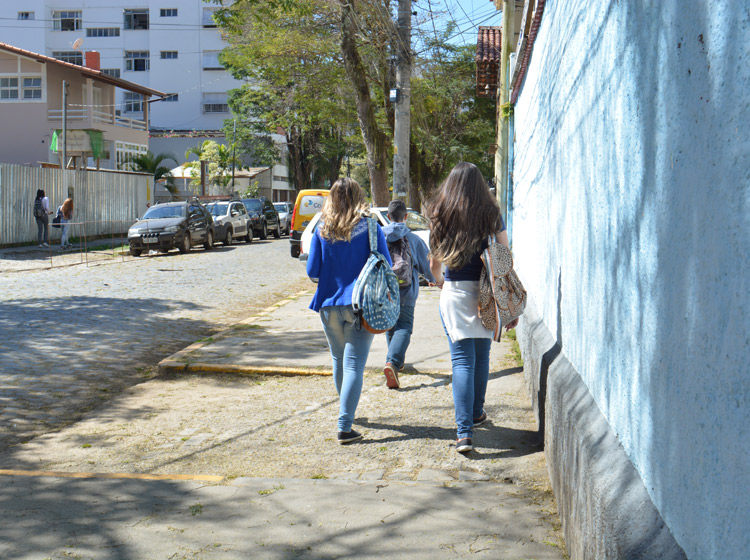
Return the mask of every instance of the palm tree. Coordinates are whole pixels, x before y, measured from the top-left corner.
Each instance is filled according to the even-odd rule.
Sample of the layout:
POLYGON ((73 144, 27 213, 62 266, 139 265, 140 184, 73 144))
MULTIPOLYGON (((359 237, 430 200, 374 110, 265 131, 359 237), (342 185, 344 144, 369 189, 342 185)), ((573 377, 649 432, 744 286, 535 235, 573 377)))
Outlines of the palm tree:
POLYGON ((162 153, 155 155, 149 149, 145 152, 136 156, 132 156, 126 160, 125 165, 129 170, 134 171, 152 174, 154 178, 155 183, 163 179, 165 182, 165 188, 173 195, 177 195, 177 189, 171 172, 171 168, 162 163, 166 160, 172 160, 177 166, 177 157, 173 154, 162 153))

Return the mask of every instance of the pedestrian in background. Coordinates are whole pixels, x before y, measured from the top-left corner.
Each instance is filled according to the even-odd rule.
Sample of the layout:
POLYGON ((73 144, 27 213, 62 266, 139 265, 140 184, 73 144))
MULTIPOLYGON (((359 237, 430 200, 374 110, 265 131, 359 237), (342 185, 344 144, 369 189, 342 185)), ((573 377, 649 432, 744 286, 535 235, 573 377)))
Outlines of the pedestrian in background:
MULTIPOLYGON (((489 372, 489 356, 493 332, 483 326, 478 313, 479 279, 483 264, 479 255, 488 245, 488 237, 494 234, 499 242, 508 246, 506 228, 498 205, 478 168, 473 164, 462 162, 455 166, 429 205, 427 214, 431 222, 430 246, 431 250, 430 265, 438 286, 442 288, 440 300, 440 313, 449 343, 452 365, 452 385, 457 431, 456 451, 464 453, 472 450, 473 429, 488 420, 484 405, 489 372)), ((517 319, 505 326, 508 330, 517 326, 517 319)))
MULTIPOLYGON (((387 388, 396 389, 400 387, 398 373, 404 367, 406 351, 409 345, 413 328, 415 307, 419 292, 419 273, 423 274, 428 281, 434 283, 435 279, 430 269, 429 250, 425 242, 410 230, 405 223, 407 212, 406 204, 400 200, 393 200, 389 204, 387 212, 390 223, 383 228, 394 267, 398 266, 397 260, 406 261, 402 266, 410 277, 409 282, 400 282, 400 313, 396 324, 385 333, 388 347, 384 372, 387 388), (401 251, 408 251, 411 258, 397 259, 401 251)), ((398 271, 397 276, 401 277, 398 271)))
POLYGON ((72 198, 67 198, 61 206, 59 212, 60 210, 62 216, 61 221, 62 232, 61 243, 61 249, 66 249, 70 248, 69 240, 70 222, 72 219, 74 207, 72 198))
MULTIPOLYGON (((332 186, 323 208, 319 227, 313 237, 306 266, 308 276, 318 280, 317 289, 309 308, 319 312, 332 357, 334 383, 340 399, 337 440, 341 444, 348 444, 361 439, 363 435, 351 428, 363 385, 364 370, 374 335, 362 327, 352 307, 352 294, 354 285, 370 254, 365 195, 358 183, 351 178, 340 178, 332 186)), ((384 234, 377 225, 378 250, 390 261, 384 234)))
POLYGON ((49 208, 49 199, 46 195, 44 190, 38 188, 34 204, 34 216, 37 224, 38 232, 38 243, 40 248, 49 247, 49 216, 51 212, 49 208))

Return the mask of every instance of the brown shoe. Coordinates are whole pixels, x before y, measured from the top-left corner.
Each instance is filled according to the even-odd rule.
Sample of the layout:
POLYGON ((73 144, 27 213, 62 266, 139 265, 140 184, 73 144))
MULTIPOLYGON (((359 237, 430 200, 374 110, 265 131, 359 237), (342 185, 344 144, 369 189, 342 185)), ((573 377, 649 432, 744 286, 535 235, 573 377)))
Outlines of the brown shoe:
POLYGON ((387 363, 385 366, 383 371, 386 378, 386 384, 388 388, 392 389, 396 389, 400 388, 398 376, 398 369, 390 363, 387 363))

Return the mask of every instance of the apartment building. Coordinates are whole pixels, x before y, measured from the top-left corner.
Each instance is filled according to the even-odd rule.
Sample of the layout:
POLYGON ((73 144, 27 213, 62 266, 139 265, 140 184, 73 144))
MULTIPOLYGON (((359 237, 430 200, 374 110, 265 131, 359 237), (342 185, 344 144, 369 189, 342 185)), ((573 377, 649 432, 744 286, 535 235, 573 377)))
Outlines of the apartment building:
MULTIPOLYGON (((162 100, 152 102, 148 108, 150 144, 137 148, 145 151, 147 147, 156 153, 173 153, 181 159, 188 148, 198 146, 208 138, 224 144, 223 122, 231 117, 226 92, 242 85, 222 68, 218 60, 219 53, 226 45, 212 17, 218 7, 199 0, 134 0, 130 2, 118 0, 26 0, 22 3, 0 1, 0 26, 3 43, 83 66, 86 51, 98 51, 102 72, 156 90, 173 94, 162 100)), ((130 91, 118 90, 115 101, 115 114, 142 120, 144 113, 144 99, 140 94, 130 91)), ((275 165, 273 172, 273 196, 275 200, 293 199, 286 165, 275 165)))

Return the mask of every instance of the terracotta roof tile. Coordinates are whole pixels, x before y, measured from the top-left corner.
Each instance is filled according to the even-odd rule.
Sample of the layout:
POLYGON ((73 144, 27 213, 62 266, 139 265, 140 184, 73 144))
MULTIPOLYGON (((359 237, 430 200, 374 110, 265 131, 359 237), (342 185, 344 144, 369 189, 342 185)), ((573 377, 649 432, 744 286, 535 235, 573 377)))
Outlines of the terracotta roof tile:
POLYGON ((477 47, 475 58, 476 66, 476 85, 478 97, 495 97, 498 84, 498 74, 501 55, 501 27, 497 26, 479 26, 478 30, 477 47))

